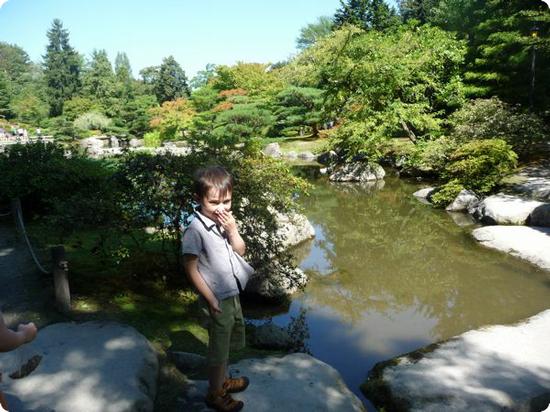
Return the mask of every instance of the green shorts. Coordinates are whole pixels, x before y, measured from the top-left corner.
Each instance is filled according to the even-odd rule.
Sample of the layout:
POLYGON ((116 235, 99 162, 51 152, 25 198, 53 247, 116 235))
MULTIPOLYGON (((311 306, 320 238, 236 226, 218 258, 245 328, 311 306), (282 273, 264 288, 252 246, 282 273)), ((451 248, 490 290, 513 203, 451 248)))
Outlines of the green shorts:
POLYGON ((229 350, 239 350, 245 347, 245 324, 239 297, 238 295, 219 301, 221 312, 211 316, 208 310, 208 306, 205 301, 205 309, 209 316, 208 332, 209 334, 208 357, 208 364, 211 366, 221 365, 229 359, 229 350))

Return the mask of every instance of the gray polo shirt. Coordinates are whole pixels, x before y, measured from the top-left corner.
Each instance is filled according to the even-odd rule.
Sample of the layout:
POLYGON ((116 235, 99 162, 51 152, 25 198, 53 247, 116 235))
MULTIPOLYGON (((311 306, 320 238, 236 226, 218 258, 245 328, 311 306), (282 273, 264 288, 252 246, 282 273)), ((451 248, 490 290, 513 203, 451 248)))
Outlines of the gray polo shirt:
POLYGON ((182 254, 189 254, 198 256, 198 268, 199 272, 218 300, 234 296, 239 294, 238 280, 242 289, 246 287, 247 282, 254 270, 240 255, 235 252, 229 242, 225 231, 212 220, 196 211, 190 224, 185 230, 182 237, 182 254))

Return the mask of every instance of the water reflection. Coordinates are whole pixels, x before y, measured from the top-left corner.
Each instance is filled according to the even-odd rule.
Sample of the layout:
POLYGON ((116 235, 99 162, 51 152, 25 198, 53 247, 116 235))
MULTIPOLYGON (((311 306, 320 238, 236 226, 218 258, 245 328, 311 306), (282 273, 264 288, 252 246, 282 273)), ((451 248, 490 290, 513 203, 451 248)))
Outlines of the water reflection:
POLYGON ((537 313, 549 307, 550 290, 548 274, 514 258, 479 246, 470 236, 471 227, 459 227, 448 214, 420 203, 412 195, 418 186, 388 176, 383 185, 332 184, 324 180, 317 180, 309 198, 301 199, 305 212, 316 228, 317 238, 295 250, 296 257, 311 278, 304 294, 293 301, 288 313, 274 318, 274 322, 284 326, 303 309, 307 309, 307 322, 310 335, 308 345, 312 354, 338 369, 351 389, 361 397, 358 387, 375 363, 487 324, 511 323, 537 313))
POLYGON ((366 314, 373 311, 386 315, 414 310, 422 318, 435 320, 428 337, 433 340, 443 339, 487 323, 512 322, 545 309, 550 292, 546 281, 548 277, 545 273, 506 255, 481 248, 470 236, 469 229, 456 226, 447 214, 421 204, 410 195, 417 187, 390 177, 385 187, 337 185, 319 181, 310 198, 303 200, 306 213, 318 230, 319 237, 297 254, 303 254, 302 267, 314 276, 306 292, 315 305, 329 306, 352 324, 364 319, 366 314))

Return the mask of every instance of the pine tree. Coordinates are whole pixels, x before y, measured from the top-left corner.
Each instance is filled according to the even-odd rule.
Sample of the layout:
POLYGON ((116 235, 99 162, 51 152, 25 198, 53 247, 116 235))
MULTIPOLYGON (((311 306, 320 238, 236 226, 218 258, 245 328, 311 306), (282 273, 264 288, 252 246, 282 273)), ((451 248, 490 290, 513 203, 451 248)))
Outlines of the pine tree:
POLYGON ((154 91, 160 104, 166 101, 175 99, 181 97, 189 97, 190 93, 187 78, 184 71, 173 57, 171 56, 164 59, 159 69, 158 76, 155 80, 154 87, 154 91))
POLYGON ((399 5, 399 10, 402 17, 405 22, 411 19, 417 20, 422 24, 429 22, 433 14, 434 9, 438 2, 438 0, 400 0, 399 5))
POLYGON ((83 76, 84 88, 85 92, 91 97, 98 100, 103 103, 106 103, 108 99, 114 96, 115 92, 114 88, 115 84, 114 79, 114 75, 112 67, 105 50, 94 50, 92 54, 92 59, 87 70, 83 76))
POLYGON ((62 114, 64 101, 69 99, 77 93, 81 86, 80 79, 81 63, 81 59, 77 52, 69 45, 69 32, 63 28, 62 22, 56 18, 47 34, 49 42, 44 57, 44 73, 48 89, 50 109, 50 115, 57 116, 62 114))
POLYGON ((123 53, 117 53, 115 60, 115 74, 118 81, 124 83, 129 82, 133 79, 132 75, 132 71, 130 63, 126 53, 122 52, 123 53))
POLYGON ((366 30, 374 29, 377 30, 384 30, 397 24, 399 20, 394 9, 388 6, 384 0, 347 0, 345 3, 344 0, 340 0, 341 6, 336 12, 333 19, 334 28, 338 28, 345 24, 351 24, 366 30))
POLYGON ((468 42, 468 53, 466 57, 466 71, 464 76, 468 86, 468 92, 471 96, 486 97, 496 95, 510 102, 528 104, 530 95, 533 72, 531 66, 534 49, 536 46, 536 84, 534 92, 535 105, 543 107, 550 102, 550 20, 550 16, 542 2, 538 3, 530 0, 441 0, 436 10, 434 21, 446 29, 455 31, 468 42), (530 31, 536 25, 539 30, 538 37, 532 38, 530 31))
POLYGON ((0 117, 7 118, 11 117, 10 103, 11 99, 11 91, 10 82, 8 78, 4 72, 0 70, 0 117))

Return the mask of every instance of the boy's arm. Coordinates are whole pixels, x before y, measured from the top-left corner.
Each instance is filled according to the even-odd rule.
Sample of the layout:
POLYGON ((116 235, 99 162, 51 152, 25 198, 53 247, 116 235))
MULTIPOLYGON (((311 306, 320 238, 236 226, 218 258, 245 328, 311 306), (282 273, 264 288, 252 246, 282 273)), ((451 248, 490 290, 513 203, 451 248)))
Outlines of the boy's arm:
POLYGON ((36 327, 33 322, 26 324, 20 324, 18 327, 17 332, 11 330, 7 328, 4 322, 3 318, 0 313, 0 352, 6 352, 14 349, 24 344, 31 341, 35 338, 37 331, 36 327))
POLYGON ((217 299, 198 271, 198 257, 194 255, 188 254, 184 254, 183 260, 184 268, 191 282, 201 295, 205 298, 209 305, 210 309, 212 313, 221 313, 221 309, 219 307, 219 303, 217 299))

